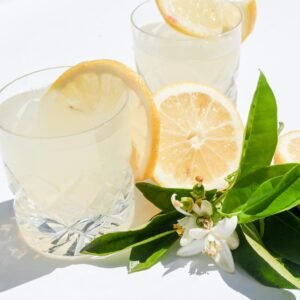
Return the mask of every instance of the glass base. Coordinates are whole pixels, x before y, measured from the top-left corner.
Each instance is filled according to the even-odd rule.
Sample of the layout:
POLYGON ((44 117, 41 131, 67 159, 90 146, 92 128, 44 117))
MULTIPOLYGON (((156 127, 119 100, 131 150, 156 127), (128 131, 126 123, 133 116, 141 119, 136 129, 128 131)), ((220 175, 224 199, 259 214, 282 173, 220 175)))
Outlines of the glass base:
POLYGON ((79 256, 81 249, 95 238, 103 234, 114 231, 125 230, 129 228, 132 222, 134 214, 133 196, 132 191, 120 200, 113 214, 109 215, 98 215, 92 218, 80 219, 70 225, 66 225, 53 219, 34 216, 29 211, 25 211, 18 205, 19 201, 15 201, 15 205, 14 205, 17 222, 23 237, 30 247, 39 252, 45 254, 63 257, 72 257, 79 256))
MULTIPOLYGON (((50 206, 42 208, 30 198, 15 180, 11 182, 12 189, 15 193, 14 207, 17 223, 21 232, 23 237, 30 247, 43 254, 59 257, 78 257, 82 248, 95 238, 104 234, 115 231, 127 230, 132 223, 134 215, 134 183, 130 172, 125 180, 126 184, 118 188, 107 190, 106 193, 99 193, 95 199, 89 204, 83 200, 81 202, 82 206, 78 207, 72 202, 68 202, 68 207, 62 206, 67 204, 59 201, 54 203, 50 206)), ((15 179, 12 175, 11 179, 15 179)))

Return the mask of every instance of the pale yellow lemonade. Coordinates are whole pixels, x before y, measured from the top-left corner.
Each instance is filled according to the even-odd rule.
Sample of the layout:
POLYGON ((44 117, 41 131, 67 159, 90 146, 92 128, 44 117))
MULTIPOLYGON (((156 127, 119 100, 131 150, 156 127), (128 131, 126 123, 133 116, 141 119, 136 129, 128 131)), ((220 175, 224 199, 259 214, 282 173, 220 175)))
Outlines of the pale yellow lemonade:
POLYGON ((61 103, 52 103, 50 99, 42 101, 46 88, 26 92, 10 97, 0 105, 1 135, 1 150, 8 174, 10 186, 15 195, 15 210, 19 226, 25 238, 29 244, 39 251, 53 254, 70 256, 77 255, 82 247, 96 236, 116 228, 120 229, 128 227, 133 215, 133 179, 130 165, 131 143, 126 113, 127 94, 124 89, 113 89, 114 96, 110 96, 110 101, 105 101, 105 89, 99 105, 95 111, 80 111, 61 103))
MULTIPOLYGON (((241 19, 237 16, 235 21, 223 32, 215 36, 201 38, 197 38, 181 33, 177 31, 167 24, 157 11, 152 19, 145 16, 145 20, 149 19, 149 23, 141 19, 138 13, 142 13, 143 7, 141 6, 132 14, 135 59, 137 69, 144 78, 151 89, 154 92, 168 84, 183 82, 192 82, 211 85, 228 96, 235 100, 236 96, 235 82, 239 65, 241 36, 241 19)), ((149 2, 145 4, 145 14, 147 9, 159 10, 151 7, 155 4, 149 2)))

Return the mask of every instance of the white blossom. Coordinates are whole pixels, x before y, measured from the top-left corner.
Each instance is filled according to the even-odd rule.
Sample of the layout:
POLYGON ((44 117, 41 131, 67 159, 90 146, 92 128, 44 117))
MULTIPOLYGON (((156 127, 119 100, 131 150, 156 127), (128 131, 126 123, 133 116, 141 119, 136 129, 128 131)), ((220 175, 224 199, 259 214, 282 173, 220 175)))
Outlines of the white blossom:
MULTIPOLYGON (((192 208, 193 212, 197 214, 199 216, 208 217, 212 215, 213 211, 212 205, 209 201, 205 200, 201 200, 201 201, 200 205, 196 203, 195 202, 192 208)), ((182 208, 183 206, 181 202, 182 201, 177 200, 176 197, 178 195, 174 194, 171 197, 171 202, 175 209, 182 214, 186 216, 192 216, 192 214, 186 211, 182 208)))
POLYGON ((179 223, 184 229, 184 233, 180 241, 181 248, 176 252, 180 256, 191 256, 203 253, 211 257, 219 267, 228 272, 234 272, 234 263, 231 251, 235 249, 239 246, 239 240, 235 231, 238 221, 236 216, 229 218, 224 218, 211 228, 201 228, 196 224, 197 216, 187 216, 179 223))

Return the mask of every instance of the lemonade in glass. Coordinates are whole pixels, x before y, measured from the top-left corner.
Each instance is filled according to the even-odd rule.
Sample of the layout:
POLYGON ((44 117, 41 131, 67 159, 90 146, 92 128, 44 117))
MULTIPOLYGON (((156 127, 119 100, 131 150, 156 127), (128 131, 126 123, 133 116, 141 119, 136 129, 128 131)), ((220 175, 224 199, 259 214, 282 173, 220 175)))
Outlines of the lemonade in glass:
POLYGON ((192 82, 211 85, 235 101, 237 96, 236 85, 236 78, 239 65, 241 38, 242 40, 242 12, 236 5, 229 3, 231 14, 229 25, 223 31, 211 36, 200 38, 181 33, 167 24, 161 15, 155 1, 150 0, 143 3, 134 10, 131 17, 133 34, 134 47, 136 66, 138 71, 143 77, 153 92, 154 92, 166 85, 182 82, 192 82))
POLYGON ((99 93, 94 95, 98 103, 90 109, 81 109, 78 99, 71 99, 71 102, 66 102, 58 95, 47 95, 48 88, 67 68, 61 67, 38 71, 22 77, 5 86, 0 92, 0 142, 2 157, 4 161, 10 187, 15 197, 14 205, 17 222, 23 236, 30 246, 42 253, 63 256, 77 256, 82 247, 98 235, 114 230, 127 229, 131 223, 134 209, 133 194, 134 183, 130 161, 132 140, 129 132, 128 111, 128 94, 121 80, 112 80, 112 76, 106 73, 87 79, 91 83, 91 78, 98 81, 99 93))

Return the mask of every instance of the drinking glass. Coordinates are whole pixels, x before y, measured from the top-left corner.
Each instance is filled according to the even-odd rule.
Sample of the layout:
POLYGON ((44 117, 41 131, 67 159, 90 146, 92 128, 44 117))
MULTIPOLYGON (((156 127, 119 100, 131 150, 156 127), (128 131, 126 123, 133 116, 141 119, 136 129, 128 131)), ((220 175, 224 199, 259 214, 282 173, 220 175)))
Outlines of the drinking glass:
POLYGON ((22 235, 31 247, 42 253, 70 257, 79 255, 82 247, 99 235, 115 230, 126 229, 130 226, 133 217, 134 207, 133 191, 134 187, 132 172, 130 165, 131 145, 127 115, 127 95, 123 95, 119 110, 112 112, 107 119, 91 129, 61 136, 47 136, 47 132, 42 136, 33 135, 34 120, 38 117, 41 98, 47 89, 55 79, 65 71, 68 67, 59 67, 38 71, 21 77, 8 84, 0 90, 0 149, 4 163, 10 188, 14 195, 14 208, 17 222, 22 235))
POLYGON ((195 38, 178 32, 166 24, 153 0, 149 0, 138 6, 133 12, 131 16, 136 67, 138 71, 144 78, 150 88, 153 92, 166 85, 181 82, 193 82, 210 85, 222 92, 235 102, 237 96, 236 85, 236 80, 239 64, 241 37, 242 12, 238 7, 239 21, 235 27, 230 30, 215 36, 204 38, 195 38))

